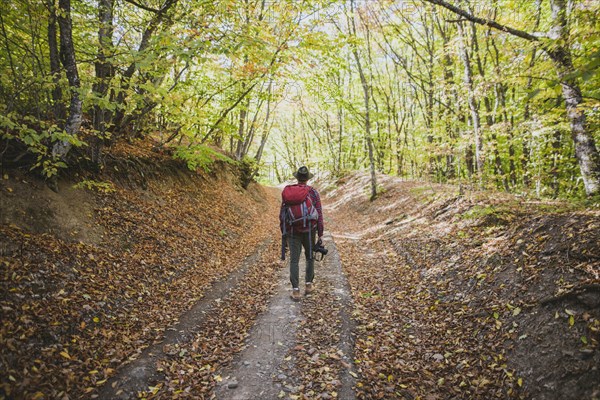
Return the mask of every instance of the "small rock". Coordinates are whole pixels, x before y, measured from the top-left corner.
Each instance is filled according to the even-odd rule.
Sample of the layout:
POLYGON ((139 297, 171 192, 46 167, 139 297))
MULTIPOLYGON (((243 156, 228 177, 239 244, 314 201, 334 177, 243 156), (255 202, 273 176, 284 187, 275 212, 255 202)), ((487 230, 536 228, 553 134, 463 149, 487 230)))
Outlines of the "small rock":
POLYGON ((279 374, 278 376, 277 374, 277 379, 281 380, 282 381, 288 378, 287 377, 285 374, 279 374))
POLYGON ((431 357, 436 361, 440 362, 444 360, 444 356, 442 354, 438 353, 435 354, 431 357))
POLYGON ((227 386, 229 390, 230 389, 234 389, 238 387, 238 382, 234 380, 235 381, 230 381, 227 386))
POLYGON ((252 364, 248 361, 245 361, 243 362, 244 366, 249 366, 252 364))

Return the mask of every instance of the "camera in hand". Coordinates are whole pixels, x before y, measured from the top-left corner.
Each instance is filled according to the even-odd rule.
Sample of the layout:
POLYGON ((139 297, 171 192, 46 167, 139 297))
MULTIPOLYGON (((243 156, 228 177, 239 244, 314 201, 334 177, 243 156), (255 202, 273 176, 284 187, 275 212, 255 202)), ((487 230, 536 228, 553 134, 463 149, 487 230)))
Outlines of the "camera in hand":
POLYGON ((318 241, 313 249, 314 254, 315 252, 315 258, 317 258, 317 262, 318 261, 322 260, 324 256, 326 256, 328 253, 328 249, 326 249, 320 241, 319 242, 318 241), (317 254, 321 254, 320 258, 318 258, 316 256, 317 254))

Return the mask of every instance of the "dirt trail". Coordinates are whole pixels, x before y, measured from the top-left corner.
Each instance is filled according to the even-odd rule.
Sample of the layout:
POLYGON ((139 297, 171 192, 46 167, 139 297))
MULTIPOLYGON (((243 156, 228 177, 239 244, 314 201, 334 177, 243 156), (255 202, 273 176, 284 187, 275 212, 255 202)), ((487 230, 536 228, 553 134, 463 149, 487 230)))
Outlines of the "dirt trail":
MULTIPOLYGON (((246 342, 246 349, 239 354, 229 368, 221 372, 223 379, 222 385, 216 389, 217 398, 237 400, 295 398, 300 393, 309 390, 302 382, 302 376, 310 373, 296 363, 299 357, 295 352, 308 350, 299 344, 299 329, 305 325, 307 316, 305 308, 311 306, 309 301, 319 301, 319 294, 326 290, 332 291, 337 304, 331 306, 332 311, 339 310, 337 315, 325 315, 327 322, 336 326, 339 334, 336 346, 343 355, 341 359, 345 365, 351 365, 352 343, 351 331, 353 326, 350 316, 350 296, 347 281, 342 271, 340 259, 331 236, 326 234, 324 242, 329 251, 328 256, 315 266, 315 293, 295 303, 290 298, 289 270, 287 266, 281 270, 276 293, 271 300, 266 311, 258 318, 246 342)), ((347 369, 341 369, 337 381, 336 389, 339 398, 354 399, 352 387, 354 381, 347 369)), ((302 257, 300 266, 302 282, 304 267, 304 257, 302 257)))
MULTIPOLYGON (((255 302, 262 311, 257 315, 243 343, 231 347, 232 362, 221 358, 209 372, 212 389, 196 389, 193 384, 186 389, 191 397, 250 400, 255 399, 339 398, 354 399, 355 372, 351 371, 353 363, 353 340, 352 301, 347 279, 343 272, 340 257, 331 234, 326 233, 324 243, 330 253, 315 265, 315 292, 295 303, 290 297, 289 259, 273 273, 261 276, 270 281, 268 285, 252 285, 251 281, 257 279, 250 272, 259 268, 266 262, 272 263, 277 256, 272 238, 263 243, 238 266, 233 273, 214 284, 190 310, 181 316, 178 323, 166 329, 163 338, 133 356, 97 391, 99 399, 130 399, 150 395, 157 388, 156 398, 169 398, 168 387, 173 387, 173 373, 167 374, 164 367, 171 364, 171 370, 181 370, 184 365, 190 365, 186 354, 195 354, 198 337, 204 337, 204 342, 221 342, 226 339, 219 337, 219 330, 206 329, 212 320, 209 316, 219 315, 223 320, 222 310, 233 302, 255 302), (248 287, 261 292, 259 296, 248 292, 248 287)), ((304 277, 304 255, 300 260, 301 283, 304 277)), ((199 366, 205 368, 204 360, 199 366)))
POLYGON ((295 339, 296 327, 302 319, 300 312, 301 303, 293 302, 289 296, 289 281, 287 268, 282 268, 278 278, 277 292, 271 300, 266 311, 260 316, 251 330, 245 348, 234 361, 230 367, 220 373, 224 379, 221 386, 216 390, 217 398, 224 399, 238 399, 243 400, 276 398, 281 390, 281 385, 273 381, 278 375, 283 374, 282 365, 288 349, 295 346, 295 339))
POLYGON ((226 278, 214 284, 207 292, 202 299, 195 304, 193 308, 181 316, 179 323, 166 330, 163 340, 150 346, 136 356, 132 356, 132 361, 121 368, 120 372, 106 383, 99 392, 99 399, 124 399, 137 398, 139 392, 145 391, 152 385, 164 379, 164 375, 156 369, 158 361, 178 352, 180 343, 189 342, 198 331, 207 313, 218 309, 222 298, 226 297, 238 284, 244 277, 251 265, 259 261, 262 253, 268 247, 269 239, 257 248, 255 252, 248 257, 240 267, 226 278))

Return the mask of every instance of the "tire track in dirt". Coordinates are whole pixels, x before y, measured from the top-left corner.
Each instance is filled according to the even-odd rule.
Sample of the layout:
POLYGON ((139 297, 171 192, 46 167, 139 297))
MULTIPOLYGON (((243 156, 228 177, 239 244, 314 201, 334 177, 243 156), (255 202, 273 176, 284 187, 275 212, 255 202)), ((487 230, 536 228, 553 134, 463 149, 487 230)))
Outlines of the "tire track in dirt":
POLYGON ((302 318, 300 311, 301 303, 292 301, 289 295, 289 268, 282 268, 278 277, 277 292, 271 300, 266 311, 261 314, 252 328, 246 342, 246 348, 236 358, 230 367, 220 372, 224 379, 223 384, 215 390, 218 399, 247 400, 260 399, 275 399, 281 391, 281 385, 274 381, 277 376, 283 374, 282 363, 289 348, 295 346, 296 327, 302 318))
MULTIPOLYGON (((331 235, 327 234, 324 239, 329 252, 324 261, 315 265, 315 292, 297 302, 290 300, 289 267, 283 268, 279 276, 276 293, 272 298, 267 309, 257 320, 250 332, 245 348, 229 367, 220 372, 224 379, 216 391, 217 398, 236 400, 269 399, 333 398, 354 399, 354 379, 351 374, 353 342, 352 334, 354 323, 351 318, 352 302, 346 277, 343 273, 340 258, 331 235), (320 336, 324 331, 328 337, 320 336), (313 380, 316 373, 319 379, 313 380)), ((304 271, 304 257, 301 257, 300 271, 304 271)))
POLYGON ((337 302, 340 304, 338 317, 341 324, 340 328, 339 349, 343 354, 342 359, 342 368, 339 375, 341 383, 338 393, 340 399, 355 399, 355 394, 353 388, 356 383, 354 378, 351 374, 354 357, 353 356, 354 342, 353 333, 356 327, 355 321, 352 318, 353 304, 349 284, 346 276, 343 270, 339 252, 332 237, 329 233, 325 238, 325 242, 330 252, 324 262, 324 277, 333 284, 337 302))
POLYGON ((242 281, 251 266, 259 261, 264 251, 268 248, 273 239, 267 239, 248 257, 244 261, 239 268, 224 279, 215 283, 208 290, 202 299, 197 302, 189 311, 182 315, 178 323, 171 327, 166 329, 163 340, 146 348, 138 354, 130 357, 130 362, 122 367, 117 374, 106 382, 99 391, 98 398, 103 399, 125 399, 138 398, 138 393, 147 390, 149 386, 164 379, 164 375, 157 370, 157 362, 166 358, 178 349, 179 344, 186 343, 193 339, 201 327, 206 314, 217 309, 220 305, 220 301, 242 281))

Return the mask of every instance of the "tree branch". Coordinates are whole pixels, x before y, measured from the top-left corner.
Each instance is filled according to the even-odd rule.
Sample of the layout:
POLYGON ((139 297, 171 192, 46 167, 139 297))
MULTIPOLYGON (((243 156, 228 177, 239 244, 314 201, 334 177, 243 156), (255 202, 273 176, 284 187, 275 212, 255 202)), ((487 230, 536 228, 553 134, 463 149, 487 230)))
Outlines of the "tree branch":
POLYGON ((539 42, 540 38, 527 32, 510 27, 488 19, 477 17, 464 10, 457 7, 443 0, 424 0, 424 1, 441 6, 467 19, 468 20, 478 24, 491 27, 498 30, 506 32, 529 41, 539 42))
POLYGON ((155 13, 158 13, 160 10, 152 8, 136 2, 137 1, 131 0, 124 0, 124 1, 144 10, 155 13))

